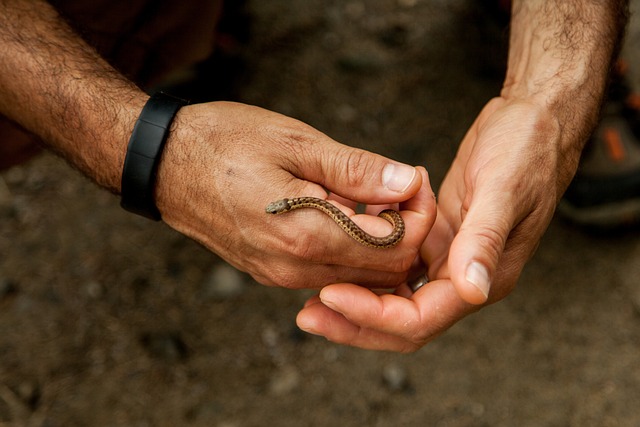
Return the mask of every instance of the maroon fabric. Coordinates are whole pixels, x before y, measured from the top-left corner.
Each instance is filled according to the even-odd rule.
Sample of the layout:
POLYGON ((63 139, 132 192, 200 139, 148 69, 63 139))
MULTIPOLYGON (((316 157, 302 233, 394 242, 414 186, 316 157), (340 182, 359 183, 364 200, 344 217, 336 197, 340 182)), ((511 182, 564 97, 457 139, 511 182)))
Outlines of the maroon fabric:
POLYGON ((127 76, 142 86, 152 85, 174 70, 194 64, 206 58, 213 52, 216 26, 222 9, 222 0, 90 0, 52 0, 51 4, 68 20, 71 25, 113 65, 127 76))

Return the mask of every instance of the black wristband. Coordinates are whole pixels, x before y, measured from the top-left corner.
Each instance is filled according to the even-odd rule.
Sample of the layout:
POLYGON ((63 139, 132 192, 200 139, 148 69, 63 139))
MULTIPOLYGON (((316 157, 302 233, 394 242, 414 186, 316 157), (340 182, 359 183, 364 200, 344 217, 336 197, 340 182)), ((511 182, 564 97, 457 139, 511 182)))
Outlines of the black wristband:
POLYGON ((143 109, 136 123, 129 141, 123 169, 121 184, 121 206, 129 211, 157 221, 161 220, 161 215, 155 204, 154 195, 157 168, 168 134, 169 128, 178 110, 189 102, 163 93, 159 92, 150 97, 143 109))

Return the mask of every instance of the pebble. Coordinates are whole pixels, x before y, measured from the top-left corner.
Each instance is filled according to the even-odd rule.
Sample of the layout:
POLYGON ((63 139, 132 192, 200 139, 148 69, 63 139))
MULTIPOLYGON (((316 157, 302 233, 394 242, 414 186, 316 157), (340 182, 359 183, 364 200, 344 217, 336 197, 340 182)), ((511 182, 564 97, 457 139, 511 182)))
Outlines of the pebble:
MULTIPOLYGON (((225 409, 219 402, 215 401, 206 401, 208 402, 203 402, 197 405, 186 413, 186 419, 192 423, 205 423, 219 416, 219 414, 225 409)), ((228 425, 222 423, 217 426, 228 425)))
POLYGON ((417 5, 418 0, 397 0, 397 2, 400 7, 407 8, 411 8, 417 5))
POLYGON ((350 1, 345 4, 344 9, 345 15, 349 18, 355 20, 360 18, 364 15, 366 11, 366 7, 364 3, 360 1, 350 1))
POLYGON ((13 294, 17 291, 17 287, 14 282, 6 278, 0 278, 0 300, 13 294))
POLYGON ((94 280, 91 280, 85 284, 84 289, 85 294, 89 299, 96 300, 100 299, 104 293, 104 289, 100 283, 94 280))
POLYGON ((346 124, 354 122, 358 115, 357 109, 347 104, 342 104, 337 107, 336 112, 336 118, 341 122, 346 124))
POLYGON ((408 390, 410 387, 408 376, 408 373, 405 367, 396 363, 393 363, 388 365, 383 368, 382 377, 383 383, 388 390, 394 392, 399 392, 408 390))
POLYGON ((269 391, 271 395, 281 396, 290 393, 299 387, 301 380, 299 372, 293 366, 285 366, 277 371, 272 377, 269 384, 269 391))
POLYGON ((247 286, 246 286, 243 275, 238 270, 227 264, 221 264, 215 266, 204 281, 202 287, 202 292, 204 297, 212 300, 221 301, 232 299, 237 297, 243 293, 247 286))
POLYGON ((384 68, 386 64, 384 59, 380 56, 374 53, 368 52, 348 52, 337 58, 337 64, 340 69, 345 72, 363 74, 374 73, 384 68))
POLYGON ((161 333, 148 333, 143 335, 141 340, 143 345, 152 357, 169 362, 177 362, 186 359, 187 355, 187 349, 186 345, 178 333, 161 333))
POLYGON ((339 49, 342 45, 342 41, 339 35, 333 32, 327 32, 322 38, 322 44, 326 49, 331 51, 339 49))

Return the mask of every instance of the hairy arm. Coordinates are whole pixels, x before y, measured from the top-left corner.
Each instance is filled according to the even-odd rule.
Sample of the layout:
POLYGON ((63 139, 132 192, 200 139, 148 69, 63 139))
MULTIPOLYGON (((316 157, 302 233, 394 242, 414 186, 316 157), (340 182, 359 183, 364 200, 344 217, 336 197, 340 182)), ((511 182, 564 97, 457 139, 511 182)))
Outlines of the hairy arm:
POLYGON ((311 299, 297 317, 301 329, 324 336, 333 341, 360 347, 400 351, 415 351, 470 313, 509 294, 516 284, 523 268, 534 252, 553 215, 557 203, 576 170, 580 151, 596 122, 608 75, 626 20, 626 3, 621 1, 518 0, 513 5, 508 71, 502 94, 486 105, 463 139, 456 157, 440 189, 436 221, 421 250, 431 282, 412 295, 405 286, 399 287, 396 295, 379 295, 351 284, 338 284, 324 288, 318 297, 311 299))
POLYGON ((558 140, 561 155, 569 160, 567 173, 560 182, 558 196, 561 195, 573 174, 582 148, 598 119, 599 111, 612 62, 617 57, 628 16, 628 1, 622 0, 597 1, 589 0, 517 0, 513 1, 508 69, 501 96, 509 101, 522 100, 535 103, 546 110, 559 127, 560 136, 558 140))
MULTIPOLYGON (((155 201, 165 223, 202 244, 264 284, 292 287, 317 287, 343 280, 355 281, 372 286, 394 286, 404 281, 434 218, 435 206, 424 170, 340 144, 304 123, 260 108, 234 103, 212 102, 186 106, 179 111, 173 124, 159 165, 155 191, 155 201), (386 222, 373 215, 355 215, 355 202, 381 205, 399 203, 407 229, 415 230, 392 251, 383 252, 361 247, 326 224, 327 218, 304 214, 275 219, 265 214, 264 207, 271 201, 289 196, 307 195, 327 198, 326 188, 333 192, 331 200, 369 231, 385 233, 386 222)), ((40 0, 0 0, 0 113, 34 134, 100 185, 118 194, 127 144, 136 120, 148 96, 110 66, 68 26, 48 3, 40 0)))
POLYGON ((432 266, 441 267, 445 261, 454 284, 464 300, 474 303, 497 300, 508 294, 515 285, 522 269, 535 250, 552 217, 557 204, 576 171, 581 151, 597 120, 612 63, 617 54, 627 15, 627 4, 623 1, 518 0, 513 3, 508 69, 502 94, 487 105, 463 140, 458 155, 441 190, 442 212, 441 232, 454 236, 450 250, 437 253, 426 250, 432 266))
POLYGON ((38 0, 0 0, 0 113, 39 137, 52 149, 60 153, 76 167, 101 185, 115 192, 119 192, 122 167, 128 139, 136 119, 148 96, 122 76, 105 61, 72 30, 48 3, 38 0))

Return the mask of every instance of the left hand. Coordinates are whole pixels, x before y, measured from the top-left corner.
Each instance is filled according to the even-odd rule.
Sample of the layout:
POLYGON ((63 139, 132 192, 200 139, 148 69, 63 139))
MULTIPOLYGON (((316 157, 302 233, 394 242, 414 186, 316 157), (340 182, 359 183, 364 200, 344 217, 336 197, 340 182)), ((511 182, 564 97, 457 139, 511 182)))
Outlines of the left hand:
POLYGON ((322 335, 334 342, 365 348, 406 352, 415 351, 471 312, 503 298, 513 290, 525 264, 533 254, 552 217, 556 204, 577 168, 578 153, 561 152, 560 145, 561 129, 547 109, 533 103, 496 98, 488 103, 465 136, 440 192, 436 222, 421 250, 421 258, 428 267, 428 276, 433 280, 414 294, 403 284, 392 294, 378 294, 354 284, 336 284, 325 287, 318 296, 310 299, 298 315, 297 322, 300 328, 311 333, 322 335))

